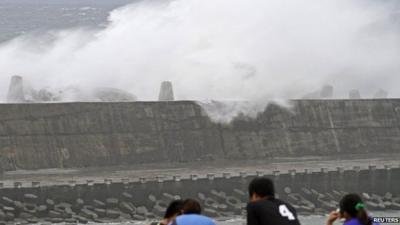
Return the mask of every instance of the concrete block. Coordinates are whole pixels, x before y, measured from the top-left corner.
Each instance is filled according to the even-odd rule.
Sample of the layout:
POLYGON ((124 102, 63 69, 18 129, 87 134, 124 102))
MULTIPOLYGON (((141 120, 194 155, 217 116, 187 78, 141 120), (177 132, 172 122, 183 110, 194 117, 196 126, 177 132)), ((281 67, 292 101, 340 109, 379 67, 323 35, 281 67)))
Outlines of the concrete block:
POLYGON ((74 187, 76 185, 76 181, 74 180, 69 180, 68 183, 69 186, 74 187))
POLYGON ((36 181, 33 181, 32 183, 32 187, 40 187, 40 182, 36 181))
POLYGON ((379 99, 383 99, 387 98, 389 94, 388 93, 388 92, 382 89, 379 89, 373 96, 373 98, 379 99))
POLYGON ((223 173, 223 178, 227 179, 231 178, 231 173, 225 173, 227 172, 223 173))
POLYGON ((98 208, 105 208, 106 204, 103 202, 99 200, 95 199, 93 201, 94 206, 98 208))
POLYGON ((174 101, 174 94, 172 84, 170 81, 163 81, 161 84, 159 95, 158 101, 174 101))
POLYGON ((108 185, 110 185, 112 183, 112 179, 108 178, 106 178, 105 180, 104 178, 104 183, 108 185))
POLYGON ((368 170, 374 171, 378 168, 374 165, 370 165, 368 168, 370 169, 368 170))
POLYGON ((123 178, 122 177, 121 182, 126 185, 127 184, 129 184, 129 179, 127 178, 123 178))
POLYGON ((7 96, 7 102, 12 103, 20 103, 25 102, 25 98, 23 84, 23 78, 20 76, 12 76, 11 79, 7 96))
POLYGON ((198 175, 195 174, 191 174, 190 177, 190 179, 194 181, 198 179, 198 175))
POLYGON ((256 176, 261 177, 265 175, 266 174, 262 171, 256 171, 256 176))
POLYGON ((106 215, 107 217, 112 219, 116 219, 120 217, 120 212, 116 210, 111 209, 107 209, 106 211, 106 215))
POLYGON ((360 94, 359 90, 355 89, 353 89, 349 91, 349 99, 359 99, 361 98, 361 94, 360 94))
POLYGON ((114 208, 118 206, 119 200, 116 198, 107 198, 106 201, 107 207, 110 208, 114 208))
POLYGON ((20 182, 14 182, 14 187, 17 188, 21 188, 22 187, 22 183, 20 182))
POLYGON ((215 176, 215 174, 213 174, 209 173, 208 175, 207 173, 207 179, 210 180, 214 180, 215 176))
POLYGON ((157 175, 156 180, 158 183, 163 183, 164 179, 164 177, 162 176, 158 176, 157 175))
POLYGON ((181 176, 177 175, 175 175, 174 177, 173 175, 173 180, 176 181, 181 181, 181 176))
POLYGON ((323 86, 320 93, 320 97, 323 98, 332 98, 333 96, 333 86, 331 85, 326 85, 324 86, 323 86))

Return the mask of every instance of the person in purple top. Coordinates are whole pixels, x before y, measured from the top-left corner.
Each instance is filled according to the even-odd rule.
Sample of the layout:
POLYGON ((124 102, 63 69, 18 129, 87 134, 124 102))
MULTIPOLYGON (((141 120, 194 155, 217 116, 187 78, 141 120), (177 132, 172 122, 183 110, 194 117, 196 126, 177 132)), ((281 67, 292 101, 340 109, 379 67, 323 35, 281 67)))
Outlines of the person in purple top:
POLYGON ((360 196, 356 194, 348 194, 343 196, 340 202, 340 206, 339 211, 334 211, 330 213, 327 221, 326 225, 332 225, 339 218, 345 219, 343 225, 379 225, 378 223, 374 223, 371 217, 368 216, 365 206, 360 196))

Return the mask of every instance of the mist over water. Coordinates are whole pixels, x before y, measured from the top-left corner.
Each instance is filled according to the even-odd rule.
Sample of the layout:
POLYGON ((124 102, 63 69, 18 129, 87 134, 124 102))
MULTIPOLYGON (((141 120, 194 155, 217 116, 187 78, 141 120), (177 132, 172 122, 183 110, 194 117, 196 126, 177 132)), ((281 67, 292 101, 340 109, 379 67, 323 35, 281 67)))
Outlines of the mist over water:
POLYGON ((156 100, 160 83, 163 79, 173 81, 176 99, 193 99, 244 100, 260 102, 301 97, 320 88, 323 84, 333 84, 336 97, 347 97, 347 92, 352 89, 359 89, 363 97, 369 97, 380 88, 387 90, 391 97, 400 97, 400 92, 397 87, 400 71, 400 17, 398 4, 389 1, 341 0, 311 0, 307 1, 289 0, 250 0, 246 1, 216 0, 177 0, 173 1, 140 1, 111 12, 108 25, 103 29, 90 30, 81 28, 49 32, 45 34, 25 35, 0 45, 0 99, 4 101, 11 75, 20 75, 35 88, 50 87, 55 89, 76 86, 89 89, 104 86, 120 88, 135 94, 139 100, 156 100))

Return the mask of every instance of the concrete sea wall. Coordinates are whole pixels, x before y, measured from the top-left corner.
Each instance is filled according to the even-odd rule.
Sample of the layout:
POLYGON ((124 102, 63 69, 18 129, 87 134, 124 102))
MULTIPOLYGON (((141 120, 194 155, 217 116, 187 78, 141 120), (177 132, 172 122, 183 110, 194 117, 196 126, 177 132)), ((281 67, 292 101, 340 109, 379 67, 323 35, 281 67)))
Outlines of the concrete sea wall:
POLYGON ((369 210, 400 210, 400 167, 392 167, 380 165, 366 168, 357 167, 350 169, 339 168, 332 170, 327 169, 298 171, 293 170, 285 171, 257 171, 252 174, 239 173, 209 174, 204 175, 196 174, 189 174, 184 177, 164 177, 142 178, 135 180, 114 180, 106 179, 100 183, 95 183, 89 179, 86 183, 77 183, 72 180, 67 182, 63 185, 49 186, 42 186, 37 182, 32 182, 32 186, 22 186, 17 181, 12 188, 0 188, 0 222, 11 223, 35 223, 40 221, 61 222, 77 222, 86 223, 90 221, 103 222, 114 221, 155 219, 161 217, 170 201, 189 197, 199 199, 204 208, 204 213, 215 218, 238 216, 243 216, 245 212, 245 207, 248 200, 247 185, 255 177, 265 176, 274 180, 278 196, 294 205, 299 214, 306 215, 325 214, 329 211, 337 208, 339 199, 346 193, 353 192, 361 193, 369 210))
POLYGON ((400 142, 400 99, 381 99, 377 100, 303 100, 293 101, 290 110, 277 105, 271 104, 254 120, 245 120, 236 119, 223 133, 224 146, 227 154, 232 157, 254 157, 259 158, 263 156, 278 155, 294 155, 298 156, 307 155, 332 155, 362 153, 392 153, 399 152, 400 142))
POLYGON ((202 112, 200 107, 192 102, 134 102, 130 103, 74 103, 52 104, 11 104, 0 105, 0 154, 3 158, 2 163, 5 168, 22 168, 29 169, 59 167, 57 168, 117 165, 127 163, 139 163, 170 160, 191 160, 210 155, 222 156, 222 149, 220 145, 218 130, 202 112))
POLYGON ((219 159, 236 159, 269 158, 277 156, 336 155, 351 153, 399 153, 400 145, 400 99, 377 99, 373 100, 294 100, 290 109, 271 104, 255 118, 238 117, 229 124, 221 124, 212 122, 203 109, 193 101, 96 103, 6 104, 0 104, 0 165, 3 170, 50 168, 62 168, 100 166, 157 162, 172 162, 219 159))

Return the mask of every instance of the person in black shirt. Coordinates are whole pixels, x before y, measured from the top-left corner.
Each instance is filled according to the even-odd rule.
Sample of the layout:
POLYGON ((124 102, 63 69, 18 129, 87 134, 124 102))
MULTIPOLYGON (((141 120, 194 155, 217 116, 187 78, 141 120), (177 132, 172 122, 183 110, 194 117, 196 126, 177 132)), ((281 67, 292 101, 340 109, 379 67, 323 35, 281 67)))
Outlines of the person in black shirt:
POLYGON ((285 202, 275 198, 275 194, 274 187, 272 180, 265 178, 254 178, 249 185, 249 191, 250 201, 247 206, 247 225, 300 225, 297 216, 295 209, 289 204, 285 202))

